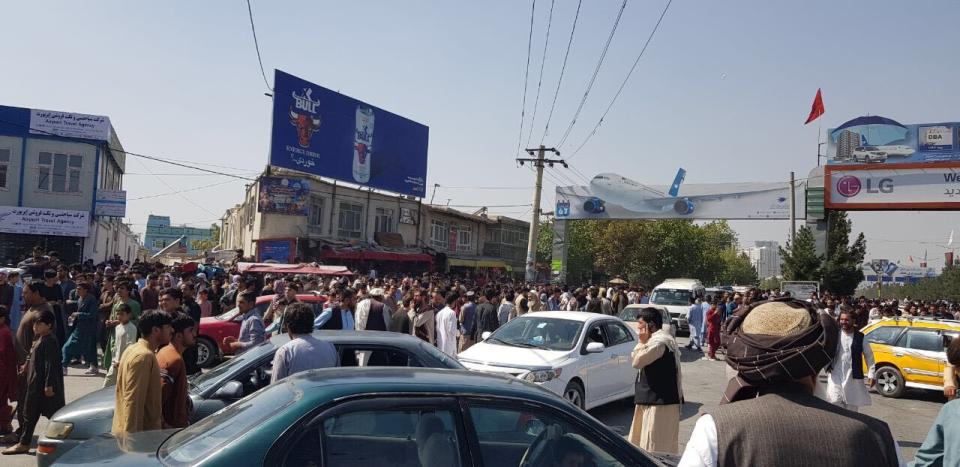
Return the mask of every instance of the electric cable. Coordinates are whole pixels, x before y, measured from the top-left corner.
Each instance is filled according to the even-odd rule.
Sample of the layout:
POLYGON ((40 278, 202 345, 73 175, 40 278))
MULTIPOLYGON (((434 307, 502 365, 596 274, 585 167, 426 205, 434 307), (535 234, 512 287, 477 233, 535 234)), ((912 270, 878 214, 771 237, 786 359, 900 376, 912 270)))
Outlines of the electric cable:
POLYGON ((270 85, 265 73, 264 67, 262 62, 260 50, 256 33, 252 11, 250 0, 246 0, 252 33, 254 41, 256 53, 260 70, 265 84, 272 93, 273 89, 271 85, 270 85))
POLYGON ((527 147, 529 147, 536 119, 542 82, 543 74, 548 47, 553 15, 555 0, 551 0, 551 4, 549 12, 543 51, 539 76, 538 81, 534 107, 528 131, 527 147))
POLYGON ((528 43, 526 65, 524 77, 524 85, 521 110, 521 119, 515 158, 519 156, 522 139, 522 135, 525 117, 525 110, 528 84, 530 59, 532 43, 532 35, 534 26, 535 8, 536 0, 532 0, 530 20, 530 25, 528 39, 528 43))
POLYGON ((546 123, 544 132, 539 143, 542 145, 549 131, 550 122, 551 122, 560 89, 563 79, 567 62, 578 20, 580 10, 582 4, 582 0, 579 0, 568 42, 561 69, 558 80, 557 85, 546 123))

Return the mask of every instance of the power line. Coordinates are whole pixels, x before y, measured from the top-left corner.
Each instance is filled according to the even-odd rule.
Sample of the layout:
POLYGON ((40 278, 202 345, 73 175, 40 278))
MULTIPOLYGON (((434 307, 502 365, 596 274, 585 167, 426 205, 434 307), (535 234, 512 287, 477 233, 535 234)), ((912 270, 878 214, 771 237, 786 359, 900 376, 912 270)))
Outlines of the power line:
POLYGON ((532 41, 532 37, 534 22, 534 17, 536 0, 532 0, 529 35, 528 36, 528 43, 526 65, 524 79, 524 85, 522 103, 520 128, 516 152, 516 155, 519 156, 522 140, 522 135, 525 116, 525 110, 529 73, 529 69, 532 41))
POLYGON ((571 121, 564 133, 557 147, 562 146, 568 137, 578 117, 584 106, 590 92, 594 84, 618 26, 625 8, 628 0, 624 0, 619 10, 612 28, 601 54, 592 76, 588 84, 583 96, 571 121))
POLYGON ((455 186, 435 185, 442 189, 463 189, 486 190, 527 190, 531 188, 530 186, 455 186))
MULTIPOLYGON (((148 173, 132 172, 126 172, 122 174, 125 176, 175 176, 182 177, 205 176, 209 176, 212 174, 202 173, 199 174, 195 173, 156 173, 152 174, 148 173)), ((249 174, 255 174, 259 172, 249 172, 249 174)))
POLYGON ((456 205, 452 204, 448 205, 446 204, 428 204, 428 206, 435 207, 465 208, 497 208, 520 207, 527 207, 532 205, 528 203, 528 204, 501 205, 456 205))
MULTIPOLYGON (((178 195, 185 201, 205 211, 211 215, 216 216, 217 214, 211 211, 205 207, 201 205, 196 203, 192 200, 181 193, 176 189, 166 182, 162 177, 156 176, 155 178, 173 192, 177 192, 178 195)), ((138 161, 145 170, 152 173, 147 166, 143 161, 138 159, 138 161)))
POLYGON ((671 4, 673 0, 668 1, 650 34, 633 64, 610 103, 591 132, 587 136, 585 139, 577 148, 568 159, 572 159, 596 133, 602 124, 605 118, 622 92, 643 55, 652 40, 671 4))
POLYGON ((579 0, 568 42, 561 69, 555 92, 548 117, 543 134, 541 138, 540 144, 543 144, 543 142, 548 133, 550 124, 557 100, 564 74, 576 27, 578 21, 579 13, 581 8, 582 0, 579 0))
POLYGON ((555 0, 551 0, 551 4, 548 19, 543 51, 539 76, 538 80, 536 97, 530 125, 528 132, 527 146, 529 147, 536 118, 542 82, 543 72, 547 53, 550 34, 552 23, 552 17, 554 9, 555 0))
POLYGON ((229 180, 213 184, 187 189, 170 192, 144 196, 129 199, 126 201, 133 201, 156 198, 160 197, 189 192, 196 191, 223 185, 235 182, 235 180, 229 180))
POLYGON ((264 81, 266 86, 267 86, 268 90, 273 91, 266 76, 262 62, 260 50, 256 33, 250 0, 246 0, 252 33, 254 41, 256 53, 260 70, 264 81))

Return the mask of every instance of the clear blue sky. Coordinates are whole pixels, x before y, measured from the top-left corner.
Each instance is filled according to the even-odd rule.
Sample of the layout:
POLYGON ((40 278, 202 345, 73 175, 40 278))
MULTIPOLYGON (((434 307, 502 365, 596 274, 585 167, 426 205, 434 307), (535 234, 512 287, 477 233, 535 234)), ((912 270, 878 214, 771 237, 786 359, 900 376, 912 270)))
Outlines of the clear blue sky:
MULTIPOLYGON (((676 0, 624 93, 595 137, 571 162, 586 176, 610 170, 645 183, 668 183, 679 165, 688 170, 687 182, 786 180, 791 169, 803 177, 815 163, 817 125, 802 126, 817 87, 823 88, 827 114, 821 119, 824 129, 865 113, 884 115, 905 123, 960 120, 960 98, 954 78, 960 74, 954 45, 960 43, 960 2, 932 1, 917 5, 893 1, 724 2, 676 0)), ((18 2, 4 6, 0 34, 4 72, 0 74, 1 104, 109 115, 127 150, 214 165, 247 175, 262 170, 267 161, 270 104, 257 64, 244 0, 198 2, 18 2)), ((432 1, 252 2, 268 80, 275 67, 429 125, 431 138, 428 183, 457 187, 513 187, 517 189, 439 189, 435 200, 456 205, 529 205, 533 173, 515 166, 530 8, 530 1, 464 2, 432 1)), ((143 229, 148 213, 171 215, 175 223, 208 224, 241 199, 243 182, 215 176, 148 175, 190 173, 185 169, 129 158, 125 183, 129 199, 217 184, 188 194, 202 209, 175 195, 129 202, 128 215, 136 231, 143 229)), ((866 232, 871 256, 904 259, 929 251, 932 264, 942 263, 943 245, 952 228, 960 229, 960 213, 854 213, 855 229, 866 232)), ((589 132, 612 97, 666 2, 631 0, 590 97, 563 151, 567 157, 589 132)), ((556 144, 579 102, 621 2, 611 0, 585 0, 546 145, 556 144)), ((577 1, 556 0, 533 142, 538 143, 553 96, 577 1)), ((537 0, 527 117, 534 106, 549 0, 537 0)), ((734 222, 744 246, 755 240, 786 240, 787 222, 734 222)), ((491 210, 513 216, 529 215, 529 207, 508 207, 491 210)), ((551 177, 577 179, 572 172, 555 168, 551 177)), ((547 211, 553 203, 551 179, 544 196, 547 211)))

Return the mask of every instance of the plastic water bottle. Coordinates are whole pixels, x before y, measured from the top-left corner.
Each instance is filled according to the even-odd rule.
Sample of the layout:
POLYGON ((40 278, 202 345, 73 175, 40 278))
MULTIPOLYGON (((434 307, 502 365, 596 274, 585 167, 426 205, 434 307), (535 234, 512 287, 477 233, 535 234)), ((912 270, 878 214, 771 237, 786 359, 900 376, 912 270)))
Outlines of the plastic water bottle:
POLYGON ((352 173, 354 180, 360 183, 367 183, 370 178, 370 169, 372 150, 374 123, 374 116, 373 109, 362 104, 357 106, 356 113, 356 125, 355 134, 353 168, 352 173))

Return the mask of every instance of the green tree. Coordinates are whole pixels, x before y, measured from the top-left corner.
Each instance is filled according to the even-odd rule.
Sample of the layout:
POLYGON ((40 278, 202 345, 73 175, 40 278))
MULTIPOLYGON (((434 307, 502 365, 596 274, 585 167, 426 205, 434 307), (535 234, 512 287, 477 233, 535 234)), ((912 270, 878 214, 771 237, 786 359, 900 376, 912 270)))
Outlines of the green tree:
POLYGON ((221 243, 221 229, 219 224, 213 223, 210 227, 210 238, 214 241, 215 245, 221 243))
POLYGON ((741 252, 738 253, 735 248, 729 248, 721 253, 720 257, 723 261, 723 267, 716 281, 721 284, 742 285, 757 285, 759 281, 757 271, 747 255, 741 252))
POLYGON ((857 287, 864 279, 862 266, 866 253, 866 242, 862 231, 852 244, 849 240, 852 228, 852 224, 845 211, 829 211, 828 220, 827 256, 820 271, 820 275, 825 289, 831 292, 842 295, 853 295, 857 287))
POLYGON ((208 251, 213 249, 217 244, 213 239, 207 238, 209 239, 202 239, 192 240, 190 243, 192 249, 196 251, 208 251))
POLYGON ((554 235, 554 220, 549 220, 544 222, 540 222, 536 250, 536 261, 540 263, 550 263, 552 259, 554 235))
POLYGON ((779 249, 782 262, 783 279, 792 281, 814 281, 819 280, 820 267, 823 257, 816 254, 815 240, 812 231, 806 226, 802 226, 797 232, 793 242, 787 241, 786 246, 779 249))

